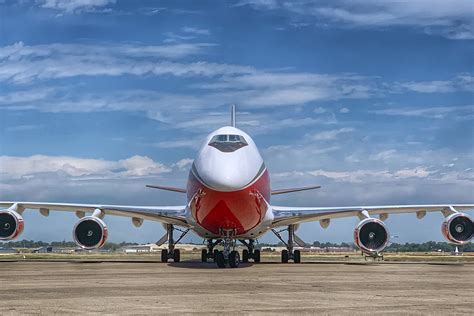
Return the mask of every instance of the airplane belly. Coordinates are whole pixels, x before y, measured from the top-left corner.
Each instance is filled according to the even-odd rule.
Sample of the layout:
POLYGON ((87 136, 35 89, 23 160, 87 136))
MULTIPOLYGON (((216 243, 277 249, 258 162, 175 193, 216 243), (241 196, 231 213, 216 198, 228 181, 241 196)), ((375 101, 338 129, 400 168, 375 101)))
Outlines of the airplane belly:
POLYGON ((190 200, 190 207, 192 216, 198 225, 210 232, 219 236, 221 229, 230 230, 234 230, 236 235, 242 235, 259 225, 267 212, 267 202, 270 196, 269 177, 268 172, 266 169, 262 176, 252 184, 240 190, 229 192, 223 192, 214 190, 204 185, 191 172, 188 184, 188 197, 190 200))

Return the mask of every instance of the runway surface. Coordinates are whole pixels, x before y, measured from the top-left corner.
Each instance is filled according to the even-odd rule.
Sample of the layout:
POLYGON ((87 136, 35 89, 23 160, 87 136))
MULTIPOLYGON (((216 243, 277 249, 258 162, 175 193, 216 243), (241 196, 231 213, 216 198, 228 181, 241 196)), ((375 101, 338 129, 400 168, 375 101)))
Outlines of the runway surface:
POLYGON ((474 264, 347 263, 324 263, 284 264, 272 263, 244 266, 238 269, 218 269, 211 263, 187 262, 176 264, 129 262, 0 262, 0 315, 31 314, 64 314, 68 313, 85 314, 155 314, 159 313, 246 314, 366 314, 370 313, 393 314, 471 314, 474 306, 472 290, 474 282, 474 264))

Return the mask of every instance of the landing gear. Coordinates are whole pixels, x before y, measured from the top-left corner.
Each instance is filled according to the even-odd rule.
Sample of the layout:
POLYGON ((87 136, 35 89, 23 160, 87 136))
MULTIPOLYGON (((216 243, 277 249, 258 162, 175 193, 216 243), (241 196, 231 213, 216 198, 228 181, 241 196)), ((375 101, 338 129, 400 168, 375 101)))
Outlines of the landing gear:
POLYGON ((273 233, 284 243, 287 249, 281 251, 281 262, 284 263, 288 263, 290 259, 291 261, 292 259, 294 263, 301 263, 301 255, 300 250, 294 250, 295 236, 295 226, 293 225, 289 225, 288 228, 280 231, 276 231, 275 229, 272 229, 273 233), (284 240, 280 233, 284 231, 287 230, 288 232, 288 238, 287 242, 284 240))
POLYGON ((180 250, 178 249, 174 249, 173 254, 174 263, 175 262, 177 263, 180 262, 180 250))
POLYGON ((236 241, 235 237, 235 230, 221 229, 219 234, 224 237, 215 241, 215 242, 211 239, 207 239, 207 249, 203 249, 201 253, 201 261, 206 263, 209 258, 213 258, 219 268, 223 268, 227 265, 232 268, 236 268, 239 267, 241 262, 248 263, 251 259, 255 263, 260 263, 260 250, 256 250, 254 246, 254 240, 252 239, 247 240, 241 239, 239 241, 248 248, 242 251, 242 261, 239 252, 235 250, 235 245, 236 241), (223 251, 219 251, 213 248, 220 243, 223 247, 223 251))
POLYGON ((253 259, 254 264, 255 263, 260 263, 260 250, 255 250, 254 244, 254 240, 250 239, 247 241, 243 239, 239 240, 243 245, 247 247, 247 249, 244 249, 242 253, 242 262, 249 262, 249 259, 253 259))
POLYGON ((162 249, 161 252, 161 262, 163 262, 163 263, 168 261, 168 250, 166 249, 162 249))
POLYGON ((295 263, 301 263, 301 257, 300 250, 294 250, 293 257, 294 264, 295 263))
POLYGON ((281 255, 281 262, 284 263, 288 263, 289 259, 289 255, 288 250, 282 250, 281 255))
POLYGON ((240 257, 239 252, 234 250, 229 255, 228 261, 231 268, 238 268, 240 264, 240 257))
POLYGON ((215 262, 215 258, 218 251, 219 250, 213 248, 220 243, 221 243, 222 240, 221 239, 217 239, 214 243, 213 239, 208 239, 207 242, 207 249, 203 249, 201 253, 201 262, 207 262, 208 260, 209 259, 213 259, 215 262))
POLYGON ((168 245, 168 249, 162 249, 161 254, 161 262, 168 262, 169 259, 173 259, 174 262, 180 262, 180 251, 179 249, 175 249, 175 245, 189 232, 189 229, 183 230, 176 228, 172 224, 168 224, 166 225, 167 233, 168 245), (175 241, 173 236, 174 230, 180 231, 181 233, 180 237, 175 241))
POLYGON ((254 253, 253 257, 254 263, 260 263, 260 250, 255 250, 254 253))
POLYGON ((249 260, 249 251, 246 249, 244 249, 242 253, 242 262, 247 263, 249 260))
POLYGON ((222 251, 218 251, 215 257, 215 261, 218 267, 221 268, 225 268, 226 264, 224 256, 224 253, 222 251))
MULTIPOLYGON (((212 248, 219 243, 221 243, 223 247, 223 251, 214 250, 214 259, 216 263, 219 268, 225 268, 227 263, 231 268, 235 268, 239 267, 240 263, 240 255, 235 249, 235 239, 234 237, 236 232, 235 229, 220 229, 220 235, 225 237, 222 239, 220 239, 213 243, 212 244, 212 240, 208 240, 208 248, 210 244, 212 248)), ((212 250, 208 252, 211 253, 212 250)))

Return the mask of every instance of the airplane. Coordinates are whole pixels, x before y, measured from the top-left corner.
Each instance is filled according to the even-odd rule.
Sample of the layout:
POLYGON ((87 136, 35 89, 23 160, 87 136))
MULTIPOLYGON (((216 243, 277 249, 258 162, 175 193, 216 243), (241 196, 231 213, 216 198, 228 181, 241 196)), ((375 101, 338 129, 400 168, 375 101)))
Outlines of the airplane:
POLYGON ((294 245, 305 245, 296 232, 300 224, 305 222, 318 221, 322 228, 327 228, 333 219, 348 217, 358 217, 359 221, 354 230, 354 242, 363 254, 377 258, 388 245, 390 237, 389 230, 384 222, 390 214, 415 213, 420 220, 429 212, 441 212, 445 217, 440 229, 446 240, 456 245, 467 244, 473 237, 474 225, 472 219, 461 211, 474 210, 474 204, 406 205, 335 207, 304 207, 278 206, 271 204, 271 196, 321 188, 316 186, 271 190, 269 173, 255 143, 249 135, 236 127, 235 106, 231 107, 231 124, 217 129, 207 136, 190 169, 186 189, 157 185, 147 187, 187 194, 186 204, 177 206, 133 206, 31 202, 0 202, 0 207, 7 207, 0 211, 0 240, 13 240, 23 232, 24 224, 22 214, 25 209, 39 210, 42 215, 48 216, 52 210, 74 212, 79 219, 73 229, 73 239, 82 249, 93 249, 102 247, 108 238, 108 229, 103 217, 115 215, 131 218, 133 225, 139 228, 145 220, 161 222, 166 230, 166 234, 156 244, 161 245, 167 241, 168 245, 161 253, 161 262, 180 262, 180 250, 175 246, 191 230, 208 242, 201 254, 201 261, 214 260, 219 268, 236 268, 243 262, 260 263, 260 251, 254 246, 257 239, 271 230, 284 244, 286 249, 281 251, 281 263, 301 263, 301 253, 294 245), (247 248, 242 251, 242 259, 236 247, 238 241, 247 248), (287 230, 287 240, 280 234, 287 230), (180 236, 175 238, 174 232, 179 232, 180 236), (217 250, 219 244, 223 250, 217 250))

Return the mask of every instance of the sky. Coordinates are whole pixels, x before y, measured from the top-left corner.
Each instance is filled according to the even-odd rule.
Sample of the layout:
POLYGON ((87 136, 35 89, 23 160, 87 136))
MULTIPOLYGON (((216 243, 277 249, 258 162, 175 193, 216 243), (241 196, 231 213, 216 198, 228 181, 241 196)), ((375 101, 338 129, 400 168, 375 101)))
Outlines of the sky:
MULTIPOLYGON (((192 161, 206 134, 230 122, 229 105, 237 105, 237 126, 251 135, 259 147, 268 169, 275 189, 307 185, 322 185, 321 190, 277 196, 270 202, 277 205, 314 206, 334 206, 433 203, 474 203, 474 7, 471 0, 351 1, 269 0, 191 1, 57 0, 0 0, 0 200, 147 205, 184 205, 185 195, 144 188, 146 183, 184 187, 192 161)), ((443 218, 441 214, 430 214, 420 221, 413 214, 392 216, 386 221, 395 242, 441 241, 440 226, 443 218)), ((26 211, 24 238, 47 241, 72 239, 71 232, 76 219, 73 214, 56 212, 46 218, 33 211, 26 211)), ((127 218, 106 217, 111 241, 154 242, 165 232, 159 223, 147 222, 137 230, 127 218)), ((356 218, 334 220, 326 230, 315 223, 302 224, 297 233, 306 241, 351 241, 356 218)), ((268 233, 260 241, 275 242, 276 238, 268 233)), ((187 241, 201 242, 201 238, 191 235, 187 241)))

